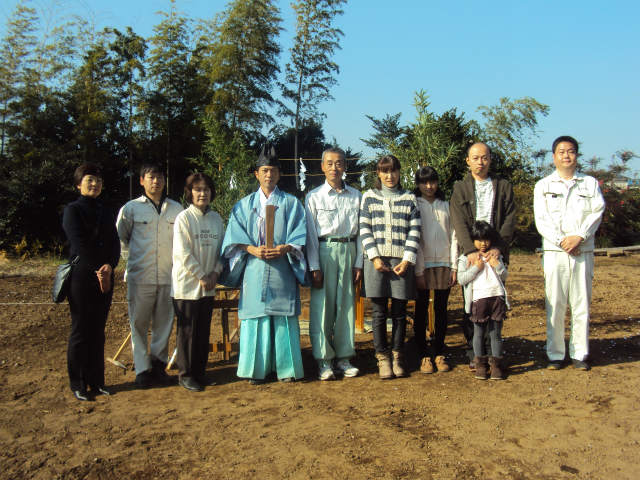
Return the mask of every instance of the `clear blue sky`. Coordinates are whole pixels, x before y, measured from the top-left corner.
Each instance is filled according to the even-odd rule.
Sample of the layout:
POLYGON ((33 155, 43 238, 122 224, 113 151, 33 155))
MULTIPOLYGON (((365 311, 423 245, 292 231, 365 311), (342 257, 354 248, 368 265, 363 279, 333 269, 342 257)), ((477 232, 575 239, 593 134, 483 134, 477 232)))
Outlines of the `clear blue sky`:
MULTIPOLYGON (((336 138, 340 145, 371 155, 359 138, 371 136, 372 130, 365 113, 380 117, 402 111, 402 121, 406 123, 414 119, 413 93, 422 88, 429 92, 432 110, 439 113, 455 106, 470 118, 478 118, 477 106, 496 104, 502 96, 514 98, 530 96, 551 107, 550 114, 539 122, 540 136, 535 146, 548 149, 555 136, 568 133, 579 139, 584 157, 601 156, 607 161, 616 150, 629 149, 640 154, 640 28, 640 1, 499 1, 351 0, 336 25, 346 33, 336 59, 341 68, 338 86, 333 89, 334 101, 320 105, 327 117, 323 125, 327 139, 336 138)), ((122 28, 130 24, 138 34, 148 37, 159 18, 154 12, 168 8, 169 0, 59 0, 54 11, 57 15, 76 14, 92 17, 98 27, 111 26, 122 28)), ((193 18, 210 18, 227 4, 222 0, 178 0, 178 9, 193 18)), ((288 1, 279 1, 286 29, 281 38, 284 64, 294 31, 294 21, 288 1)), ((1 0, 0 11, 4 23, 16 4, 16 0, 1 0)), ((55 0, 32 0, 36 7, 49 7, 55 0)), ((640 171, 640 160, 634 159, 630 165, 634 171, 640 171)))

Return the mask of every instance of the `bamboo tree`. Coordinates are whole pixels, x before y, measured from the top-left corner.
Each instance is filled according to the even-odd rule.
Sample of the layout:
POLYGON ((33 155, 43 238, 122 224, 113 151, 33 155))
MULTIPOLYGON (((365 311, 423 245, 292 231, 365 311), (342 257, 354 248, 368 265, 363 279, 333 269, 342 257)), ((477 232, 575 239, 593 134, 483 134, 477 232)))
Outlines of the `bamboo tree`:
POLYGON ((15 102, 25 89, 35 67, 35 60, 33 53, 37 44, 37 37, 35 33, 38 27, 38 17, 35 9, 29 6, 27 1, 18 3, 12 15, 7 22, 6 33, 0 44, 3 52, 0 58, 0 157, 5 156, 10 124, 13 123, 18 112, 12 111, 11 104, 15 102))
MULTIPOLYGON (((151 47, 149 59, 148 76, 151 86, 143 106, 148 117, 147 128, 148 136, 153 145, 159 140, 164 140, 164 158, 166 166, 166 181, 167 195, 170 191, 173 172, 171 166, 172 156, 176 156, 175 161, 184 159, 179 130, 193 120, 194 112, 190 110, 190 98, 188 90, 190 86, 190 76, 191 39, 190 20, 177 11, 175 0, 171 0, 170 12, 158 12, 164 19, 154 27, 154 34, 149 41, 151 47)), ((159 144, 152 150, 160 154, 159 144)))
POLYGON ((319 119, 318 104, 323 101, 333 99, 329 89, 337 83, 335 75, 339 73, 339 66, 332 58, 336 50, 340 49, 340 38, 345 34, 334 25, 336 17, 343 14, 342 6, 347 0, 298 0, 291 5, 296 14, 296 34, 293 46, 290 50, 290 61, 285 68, 285 83, 281 84, 283 98, 293 103, 292 108, 283 103, 282 113, 291 118, 296 132, 294 139, 294 156, 298 159, 298 132, 302 118, 310 118, 319 119))
POLYGON ((223 13, 216 17, 210 25, 212 40, 206 53, 208 75, 213 93, 210 105, 207 109, 219 122, 228 126, 232 131, 243 130, 251 136, 258 136, 261 128, 274 120, 266 109, 276 104, 271 93, 279 70, 278 63, 280 49, 277 39, 281 29, 279 11, 272 0, 232 0, 223 13))

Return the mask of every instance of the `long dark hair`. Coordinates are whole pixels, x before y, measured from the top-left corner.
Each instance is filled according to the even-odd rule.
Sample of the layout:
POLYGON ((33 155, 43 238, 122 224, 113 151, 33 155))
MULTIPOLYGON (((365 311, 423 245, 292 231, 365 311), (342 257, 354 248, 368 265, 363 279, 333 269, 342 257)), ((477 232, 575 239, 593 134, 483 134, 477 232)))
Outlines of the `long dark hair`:
POLYGON ((429 166, 422 166, 415 174, 415 188, 413 192, 417 197, 421 197, 421 192, 419 188, 419 184, 427 183, 425 182, 430 181, 434 181, 438 183, 438 188, 435 194, 436 199, 445 200, 444 192, 440 189, 440 185, 438 173, 433 167, 429 166))
MULTIPOLYGON (((385 172, 398 170, 402 169, 399 161, 396 156, 390 155, 385 155, 378 159, 376 166, 376 174, 380 172, 385 172)), ((377 175, 374 184, 379 191, 382 187, 380 179, 377 175)), ((398 186, 401 190, 402 187, 399 180, 398 186)))

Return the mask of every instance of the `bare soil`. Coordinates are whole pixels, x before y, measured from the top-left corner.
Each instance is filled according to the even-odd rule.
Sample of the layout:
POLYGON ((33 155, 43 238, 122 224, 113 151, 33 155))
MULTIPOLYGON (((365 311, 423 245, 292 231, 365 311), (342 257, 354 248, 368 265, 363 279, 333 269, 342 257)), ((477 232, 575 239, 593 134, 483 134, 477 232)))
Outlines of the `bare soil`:
MULTIPOLYGON (((510 366, 506 381, 476 381, 468 371, 459 322, 463 310, 458 287, 452 293, 447 343, 453 371, 425 376, 414 370, 409 378, 382 382, 377 378, 371 334, 357 334, 357 358, 353 361, 364 373, 357 378, 326 382, 317 382, 308 337, 302 336, 306 380, 290 384, 274 382, 255 387, 235 377, 236 362, 223 362, 219 353, 210 356, 209 375, 218 383, 201 393, 190 393, 176 384, 147 390, 135 389, 134 375, 106 363, 106 379, 117 394, 88 403, 77 402, 69 391, 66 370, 66 344, 70 323, 67 305, 48 304, 50 283, 55 267, 50 263, 2 261, 0 271, 0 479, 78 479, 311 478, 532 479, 639 479, 640 429, 640 302, 638 295, 640 257, 596 258, 590 346, 593 369, 583 373, 569 366, 559 371, 546 370, 543 282, 538 256, 514 255, 508 282, 513 309, 504 327, 506 357, 510 366)), ((123 284, 119 280, 106 331, 105 356, 113 355, 129 331, 123 284)), ((131 365, 131 351, 127 346, 120 359, 131 365)), ((213 336, 219 336, 219 322, 214 319, 213 336)))

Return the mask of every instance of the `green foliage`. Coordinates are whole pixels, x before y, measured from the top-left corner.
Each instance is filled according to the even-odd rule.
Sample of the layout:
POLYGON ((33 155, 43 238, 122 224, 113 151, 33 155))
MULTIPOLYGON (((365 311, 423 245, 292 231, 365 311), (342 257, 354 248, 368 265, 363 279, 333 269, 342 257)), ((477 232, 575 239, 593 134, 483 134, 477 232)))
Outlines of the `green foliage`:
MULTIPOLYGON (((401 182, 405 189, 414 189, 414 174, 421 166, 430 165, 437 170, 440 178, 440 187, 448 197, 451 193, 454 182, 462 177, 467 169, 465 161, 467 146, 478 139, 478 126, 474 121, 465 121, 463 113, 459 115, 455 108, 438 115, 429 110, 430 103, 425 91, 421 90, 414 95, 414 105, 416 109, 416 120, 405 127, 401 127, 398 122, 399 114, 379 119, 368 116, 377 132, 369 139, 364 142, 386 153, 394 154, 402 163, 401 182)), ((375 175, 375 168, 370 167, 368 176, 375 175)))
POLYGON ((204 63, 207 75, 213 91, 212 98, 206 110, 221 124, 225 124, 232 130, 245 130, 256 137, 264 125, 274 121, 266 109, 276 103, 271 94, 276 76, 279 71, 278 60, 280 49, 277 38, 281 30, 279 10, 272 0, 232 0, 221 14, 211 23, 203 26, 203 37, 213 38, 213 41, 202 40, 204 63))
POLYGON ((533 140, 537 135, 536 129, 540 115, 547 116, 550 108, 531 97, 525 97, 513 100, 502 96, 498 105, 477 107, 484 118, 484 122, 482 126, 482 141, 490 145, 495 154, 491 160, 498 163, 505 177, 510 179, 515 184, 522 182, 530 182, 533 174, 532 159, 535 153, 531 146, 533 140))
POLYGON ((143 140, 141 147, 145 154, 144 160, 164 163, 167 182, 167 192, 181 191, 184 179, 189 166, 187 160, 199 154, 203 137, 203 131, 199 119, 203 112, 208 99, 200 51, 192 48, 193 38, 191 20, 183 16, 176 10, 175 0, 171 0, 170 12, 158 12, 163 19, 154 29, 154 35, 149 39, 150 48, 148 61, 147 74, 150 86, 141 105, 141 113, 147 119, 142 130, 143 140))
POLYGON ((321 117, 317 107, 320 102, 332 99, 330 88, 338 83, 334 76, 339 73, 339 66, 332 59, 336 50, 341 48, 339 41, 344 34, 340 29, 334 27, 336 17, 344 13, 341 7, 347 0, 299 0, 291 5, 296 14, 296 35, 294 39, 294 45, 290 50, 290 60, 285 67, 285 82, 281 84, 282 96, 285 102, 281 102, 281 114, 291 119, 294 130, 294 158, 299 158, 298 131, 304 118, 318 121, 321 117), (285 101, 293 104, 290 108, 285 101))
POLYGON ((228 217, 234 204, 248 194, 257 189, 257 182, 253 173, 253 167, 255 154, 247 148, 239 131, 232 132, 211 115, 207 115, 204 119, 206 138, 203 144, 202 154, 194 160, 194 164, 203 172, 208 174, 213 178, 215 187, 215 197, 212 203, 212 208, 220 214, 225 221, 228 217))
POLYGON ((619 190, 608 186, 603 186, 602 191, 606 204, 605 210, 601 224, 596 234, 596 246, 601 247, 611 247, 635 245, 640 243, 640 189, 619 190))

